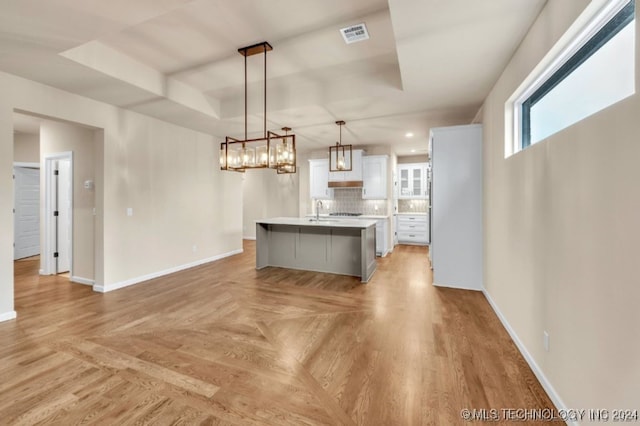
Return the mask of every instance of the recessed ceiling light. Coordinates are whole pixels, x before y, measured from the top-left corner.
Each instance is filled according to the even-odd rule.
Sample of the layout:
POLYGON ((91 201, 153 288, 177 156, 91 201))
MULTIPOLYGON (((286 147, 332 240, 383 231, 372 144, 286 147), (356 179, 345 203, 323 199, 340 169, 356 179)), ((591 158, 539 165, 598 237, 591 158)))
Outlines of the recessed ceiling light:
POLYGON ((415 135, 411 132, 407 132, 405 135, 405 137, 410 138, 414 136, 415 135))
POLYGON ((411 153, 415 153, 416 151, 417 150, 413 149, 412 148, 411 153))

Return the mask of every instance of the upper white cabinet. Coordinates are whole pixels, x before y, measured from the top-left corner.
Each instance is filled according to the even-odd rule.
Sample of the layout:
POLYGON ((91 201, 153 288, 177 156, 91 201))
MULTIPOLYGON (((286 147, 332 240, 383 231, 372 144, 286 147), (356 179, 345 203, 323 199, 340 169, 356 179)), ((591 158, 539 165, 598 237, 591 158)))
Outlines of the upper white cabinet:
POLYGON ((398 164, 398 181, 399 179, 398 196, 399 199, 406 199, 427 198, 427 192, 426 178, 427 174, 427 163, 414 163, 410 164, 398 164))
MULTIPOLYGON (((351 162, 352 169, 351 171, 335 172, 328 172, 329 178, 328 177, 329 182, 361 181, 363 180, 363 150, 353 150, 352 153, 352 164, 351 162)), ((328 167, 328 159, 327 161, 327 169, 328 167)))
POLYGON ((328 187, 329 169, 329 159, 315 159, 313 160, 309 160, 310 166, 310 197, 314 199, 329 199, 333 198, 333 189, 328 187))
POLYGON ((385 155, 375 155, 371 156, 365 156, 363 159, 363 186, 362 199, 387 199, 387 161, 388 157, 385 155))

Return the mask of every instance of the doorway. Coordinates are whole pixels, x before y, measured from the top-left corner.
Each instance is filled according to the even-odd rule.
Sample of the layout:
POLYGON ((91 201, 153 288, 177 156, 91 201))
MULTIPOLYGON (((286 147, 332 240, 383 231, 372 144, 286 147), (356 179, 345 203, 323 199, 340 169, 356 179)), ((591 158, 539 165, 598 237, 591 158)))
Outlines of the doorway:
POLYGON ((64 152, 62 153, 49 154, 44 157, 45 173, 44 179, 45 183, 45 211, 43 220, 44 230, 44 248, 41 261, 44 275, 54 275, 67 272, 72 276, 73 266, 73 152, 64 152))
POLYGON ((14 260, 23 259, 40 255, 40 168, 39 163, 14 163, 14 260))

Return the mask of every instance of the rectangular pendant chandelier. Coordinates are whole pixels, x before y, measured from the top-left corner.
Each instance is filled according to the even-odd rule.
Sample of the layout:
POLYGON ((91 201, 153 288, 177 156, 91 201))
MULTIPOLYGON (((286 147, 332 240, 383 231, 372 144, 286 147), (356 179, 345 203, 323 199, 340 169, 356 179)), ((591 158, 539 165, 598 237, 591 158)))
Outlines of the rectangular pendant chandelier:
POLYGON ((342 127, 346 122, 341 120, 336 122, 340 129, 339 141, 334 145, 329 147, 329 172, 352 171, 352 145, 343 145, 341 141, 341 131, 342 127))
POLYGON ((267 52, 272 50, 272 46, 267 41, 238 49, 239 53, 244 56, 244 100, 245 104, 244 117, 244 139, 239 139, 227 136, 220 146, 219 161, 221 170, 244 172, 248 169, 272 168, 276 170, 278 174, 296 173, 296 158, 295 135, 287 133, 292 129, 283 126, 284 136, 267 130, 267 52), (263 138, 248 139, 247 124, 247 57, 264 53, 264 93, 263 138))

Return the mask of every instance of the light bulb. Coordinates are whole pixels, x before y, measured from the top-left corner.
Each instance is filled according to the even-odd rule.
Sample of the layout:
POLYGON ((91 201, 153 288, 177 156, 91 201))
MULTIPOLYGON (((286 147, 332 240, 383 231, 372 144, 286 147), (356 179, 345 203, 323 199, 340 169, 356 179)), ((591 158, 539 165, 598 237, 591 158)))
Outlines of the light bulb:
POLYGON ((224 149, 221 149, 220 151, 219 160, 220 166, 223 167, 225 166, 226 154, 224 149))

